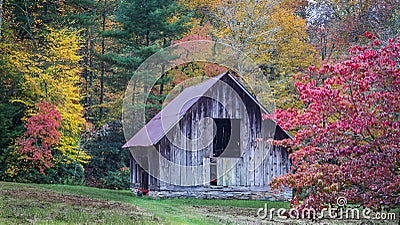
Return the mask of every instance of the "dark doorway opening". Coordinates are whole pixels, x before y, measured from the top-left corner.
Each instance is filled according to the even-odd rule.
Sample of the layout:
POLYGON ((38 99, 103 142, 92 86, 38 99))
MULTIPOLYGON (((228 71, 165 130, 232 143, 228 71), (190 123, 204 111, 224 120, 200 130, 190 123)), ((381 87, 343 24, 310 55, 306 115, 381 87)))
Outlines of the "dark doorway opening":
POLYGON ((241 157, 240 144, 240 119, 214 119, 215 124, 216 126, 214 131, 213 148, 213 152, 212 157, 241 157))

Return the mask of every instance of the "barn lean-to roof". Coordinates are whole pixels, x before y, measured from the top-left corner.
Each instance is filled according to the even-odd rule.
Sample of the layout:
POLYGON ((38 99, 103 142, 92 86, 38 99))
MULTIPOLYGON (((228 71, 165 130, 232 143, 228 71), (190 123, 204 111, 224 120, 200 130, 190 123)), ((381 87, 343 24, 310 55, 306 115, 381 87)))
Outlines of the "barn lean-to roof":
MULTIPOLYGON (((228 72, 225 73, 209 79, 199 84, 186 88, 168 104, 140 130, 123 146, 123 148, 132 147, 148 147, 157 144, 169 131, 173 126, 179 122, 186 113, 209 89, 226 75, 236 83, 260 108, 265 113, 269 113, 264 106, 260 104, 248 90, 235 78, 228 72)), ((284 131, 291 139, 293 137, 285 131, 284 131)))

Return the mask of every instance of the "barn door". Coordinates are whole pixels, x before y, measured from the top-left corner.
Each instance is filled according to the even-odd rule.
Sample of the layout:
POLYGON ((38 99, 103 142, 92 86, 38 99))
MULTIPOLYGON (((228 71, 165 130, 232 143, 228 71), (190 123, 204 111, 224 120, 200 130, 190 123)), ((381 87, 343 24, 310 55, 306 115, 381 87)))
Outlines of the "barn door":
POLYGON ((140 188, 142 188, 146 190, 148 190, 149 186, 149 175, 143 168, 138 165, 136 166, 138 167, 137 169, 138 173, 137 180, 139 184, 140 188))

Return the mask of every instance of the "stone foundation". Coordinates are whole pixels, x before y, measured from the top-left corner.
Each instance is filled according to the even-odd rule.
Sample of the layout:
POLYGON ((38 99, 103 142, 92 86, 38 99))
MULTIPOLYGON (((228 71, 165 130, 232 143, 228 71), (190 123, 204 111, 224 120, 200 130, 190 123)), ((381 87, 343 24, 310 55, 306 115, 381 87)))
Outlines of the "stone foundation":
MULTIPOLYGON (((150 190, 148 195, 152 198, 187 198, 210 199, 231 199, 254 200, 279 201, 289 201, 292 197, 292 191, 290 190, 278 193, 273 193, 267 190, 263 191, 257 190, 236 190, 233 188, 224 188, 214 188, 192 189, 188 188, 188 190, 150 190)), ((132 192, 136 195, 138 194, 137 188, 132 188, 132 192)), ((240 189, 245 189, 244 187, 240 189)))

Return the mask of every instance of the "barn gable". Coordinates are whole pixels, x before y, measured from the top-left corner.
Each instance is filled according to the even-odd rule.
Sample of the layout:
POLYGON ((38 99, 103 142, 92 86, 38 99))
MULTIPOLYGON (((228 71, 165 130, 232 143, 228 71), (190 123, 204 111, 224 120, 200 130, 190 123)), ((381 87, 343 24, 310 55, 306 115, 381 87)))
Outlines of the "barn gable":
MULTIPOLYGON (((224 77, 228 77, 232 81, 256 104, 260 107, 262 113, 269 114, 269 113, 239 81, 227 72, 218 76, 211 78, 204 82, 194 86, 187 88, 175 98, 167 105, 140 130, 123 146, 124 148, 131 147, 136 147, 140 146, 144 147, 154 145, 171 129, 202 96, 220 80, 224 77), (162 117, 163 121, 160 121, 162 117)), ((290 134, 282 130, 289 138, 290 134)))
POLYGON ((166 106, 123 146, 130 148, 131 152, 140 151, 145 155, 146 149, 153 147, 159 152, 160 158, 146 158, 144 163, 138 163, 132 156, 131 165, 131 180, 132 188, 149 189, 151 194, 155 194, 171 196, 184 196, 193 195, 200 197, 225 198, 227 193, 234 198, 253 198, 250 196, 270 195, 269 184, 272 178, 289 172, 288 151, 283 148, 256 141, 260 139, 281 139, 291 137, 288 133, 284 131, 272 121, 263 121, 261 115, 268 112, 246 89, 239 81, 227 72, 197 85, 187 88, 166 106), (212 132, 203 130, 199 124, 202 118, 211 118, 215 125, 212 132), (224 106, 208 96, 215 96, 227 104, 224 106), (148 166, 142 164, 157 165, 150 175, 148 166), (233 98, 228 89, 233 89, 237 97, 233 98), (204 144, 202 139, 210 139, 212 143, 204 144), (168 163, 160 159, 162 158, 168 159, 168 163), (196 151, 188 151, 188 149, 196 149, 196 151), (225 194, 221 194, 223 190, 225 194))

